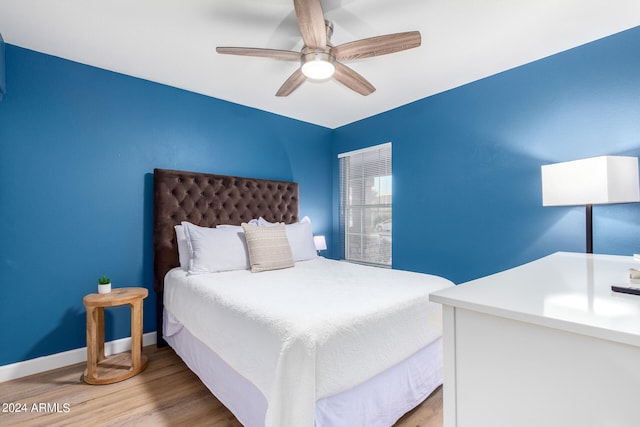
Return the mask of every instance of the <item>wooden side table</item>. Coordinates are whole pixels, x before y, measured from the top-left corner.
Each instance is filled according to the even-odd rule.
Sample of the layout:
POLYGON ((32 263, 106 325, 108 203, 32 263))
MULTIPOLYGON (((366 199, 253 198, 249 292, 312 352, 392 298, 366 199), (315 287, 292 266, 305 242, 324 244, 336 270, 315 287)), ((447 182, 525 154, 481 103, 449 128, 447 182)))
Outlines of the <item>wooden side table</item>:
POLYGON ((87 368, 84 373, 84 381, 90 384, 109 384, 127 379, 141 372, 147 367, 148 357, 142 353, 142 325, 143 299, 148 296, 148 290, 144 288, 134 287, 132 288, 115 288, 110 293, 104 294, 93 293, 85 296, 83 302, 86 308, 87 322, 86 326, 87 354, 87 368), (124 305, 129 304, 131 308, 131 351, 114 355, 107 358, 104 354, 104 308, 124 305))

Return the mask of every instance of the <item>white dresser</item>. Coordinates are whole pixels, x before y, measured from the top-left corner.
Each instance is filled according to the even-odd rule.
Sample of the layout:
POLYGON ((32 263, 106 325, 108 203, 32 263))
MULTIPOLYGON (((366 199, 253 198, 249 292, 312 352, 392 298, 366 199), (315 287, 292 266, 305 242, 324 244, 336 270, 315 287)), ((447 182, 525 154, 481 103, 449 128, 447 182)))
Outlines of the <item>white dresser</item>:
POLYGON ((640 263, 630 257, 568 253, 556 253, 539 260, 496 274, 433 293, 430 300, 443 304, 444 328, 444 413, 445 427, 635 427, 640 426, 640 296, 611 292, 611 284, 627 284, 629 267, 640 268, 640 263))

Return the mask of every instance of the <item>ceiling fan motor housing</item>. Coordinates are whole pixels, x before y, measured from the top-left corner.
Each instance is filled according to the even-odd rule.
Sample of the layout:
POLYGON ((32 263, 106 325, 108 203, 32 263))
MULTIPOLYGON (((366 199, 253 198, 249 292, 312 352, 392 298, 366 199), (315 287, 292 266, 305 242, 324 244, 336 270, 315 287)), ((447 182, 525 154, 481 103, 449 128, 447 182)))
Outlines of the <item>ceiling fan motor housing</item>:
POLYGON ((330 78, 334 74, 336 59, 328 49, 313 49, 306 47, 302 49, 301 62, 301 68, 304 75, 308 78, 315 80, 322 80, 330 78))

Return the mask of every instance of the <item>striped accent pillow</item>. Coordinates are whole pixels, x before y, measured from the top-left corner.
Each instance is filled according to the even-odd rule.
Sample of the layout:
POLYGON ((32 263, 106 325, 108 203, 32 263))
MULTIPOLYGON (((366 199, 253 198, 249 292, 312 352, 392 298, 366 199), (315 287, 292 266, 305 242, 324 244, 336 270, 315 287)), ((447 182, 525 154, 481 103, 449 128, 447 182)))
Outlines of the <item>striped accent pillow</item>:
POLYGON ((285 227, 282 223, 272 227, 260 227, 243 223, 242 227, 245 233, 250 263, 252 272, 257 272, 287 268, 294 266, 291 249, 286 234, 285 227))

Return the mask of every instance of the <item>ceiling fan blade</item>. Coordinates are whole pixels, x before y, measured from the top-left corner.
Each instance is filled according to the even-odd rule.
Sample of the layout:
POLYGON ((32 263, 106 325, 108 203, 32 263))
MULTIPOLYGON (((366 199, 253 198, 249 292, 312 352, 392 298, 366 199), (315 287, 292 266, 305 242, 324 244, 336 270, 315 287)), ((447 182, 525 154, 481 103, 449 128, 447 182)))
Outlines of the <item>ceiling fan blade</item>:
POLYGON ((338 61, 347 61, 367 58, 384 55, 421 46, 421 36, 419 31, 406 32, 391 34, 363 39, 333 47, 332 52, 338 61))
POLYGON ((299 28, 305 45, 310 48, 318 48, 325 49, 327 42, 327 38, 325 22, 323 11, 321 5, 320 0, 294 0, 294 6, 299 28))
POLYGON ((301 56, 300 52, 272 49, 254 48, 232 47, 217 47, 216 50, 218 54, 226 54, 246 56, 261 57, 284 60, 299 61, 301 56))
POLYGON ((302 73, 301 68, 298 68, 283 84, 280 88, 276 94, 276 96, 280 97, 284 97, 289 95, 295 90, 306 80, 306 76, 302 73))
POLYGON ((358 93, 364 96, 366 96, 374 92, 377 89, 361 75, 349 67, 337 61, 335 65, 336 68, 333 77, 339 82, 358 93))

